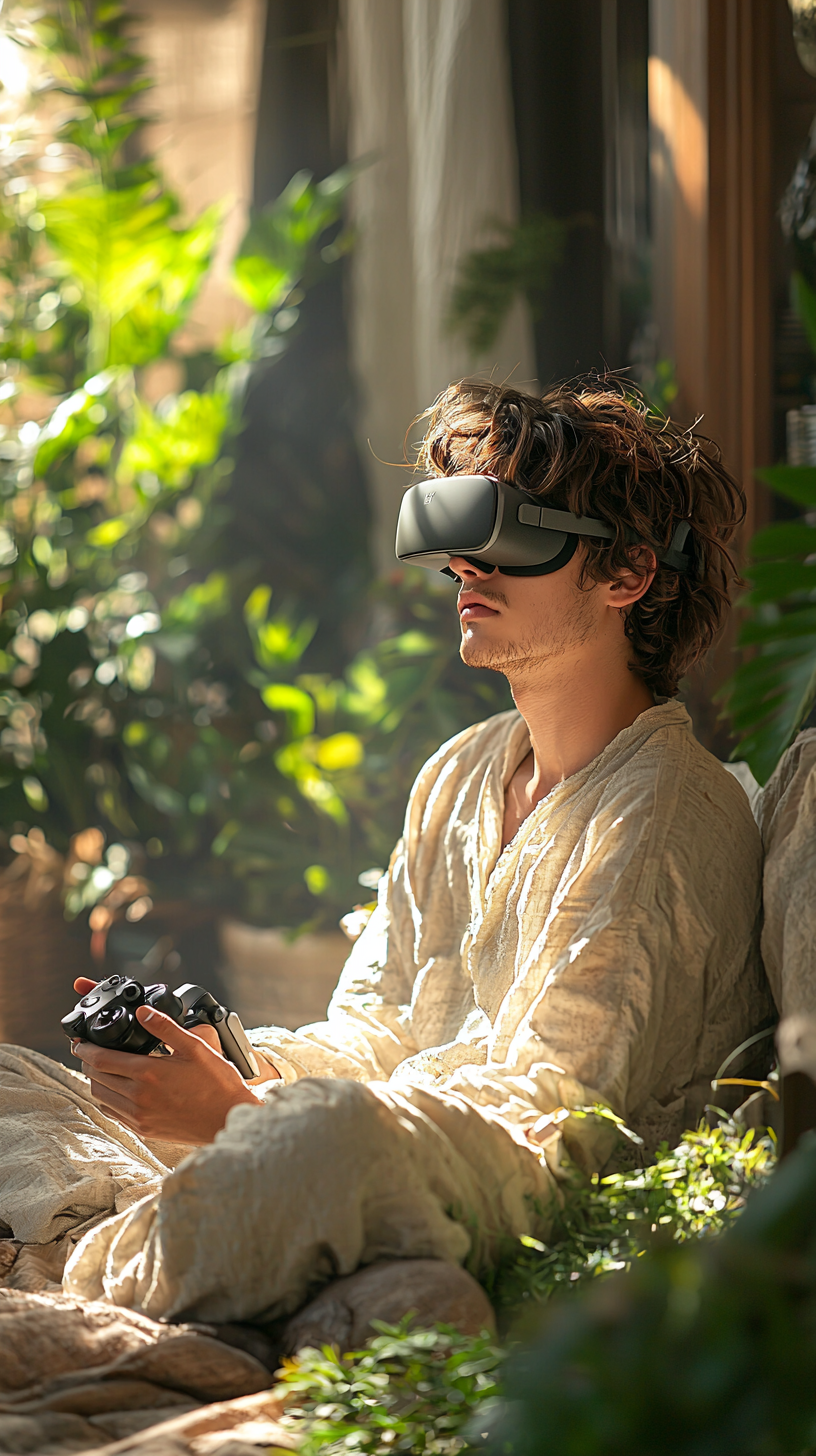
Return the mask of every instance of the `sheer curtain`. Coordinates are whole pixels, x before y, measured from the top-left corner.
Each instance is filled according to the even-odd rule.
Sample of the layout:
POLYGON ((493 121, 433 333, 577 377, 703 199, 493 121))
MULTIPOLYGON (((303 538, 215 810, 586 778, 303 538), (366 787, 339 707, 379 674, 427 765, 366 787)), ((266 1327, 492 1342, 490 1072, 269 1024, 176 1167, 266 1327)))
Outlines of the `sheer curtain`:
POLYGON ((525 304, 518 300, 492 350, 474 358, 461 337, 449 335, 444 325, 458 262, 471 250, 493 241, 489 221, 515 222, 518 215, 518 188, 504 0, 344 0, 342 28, 348 78, 349 156, 373 155, 373 162, 353 188, 354 221, 359 234, 352 261, 352 352, 361 395, 360 435, 371 487, 374 559, 380 570, 392 569, 394 528, 405 476, 381 461, 401 461, 404 438, 413 418, 453 379, 474 373, 530 386, 534 380, 532 332, 525 304))
POLYGON ((183 343, 193 351, 219 342, 228 329, 245 322, 248 311, 234 293, 227 274, 248 223, 265 17, 265 0, 131 0, 129 5, 154 83, 143 104, 151 119, 144 138, 147 151, 155 153, 170 184, 180 195, 186 215, 194 216, 212 203, 226 201, 227 211, 215 261, 183 333, 183 343))

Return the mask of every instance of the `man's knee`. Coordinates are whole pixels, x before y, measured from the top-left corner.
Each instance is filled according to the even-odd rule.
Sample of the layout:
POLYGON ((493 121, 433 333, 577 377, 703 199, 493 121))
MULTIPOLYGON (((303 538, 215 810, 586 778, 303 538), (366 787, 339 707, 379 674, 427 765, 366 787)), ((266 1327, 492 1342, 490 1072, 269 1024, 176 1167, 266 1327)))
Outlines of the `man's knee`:
POLYGON ((364 1084, 337 1078, 304 1078, 287 1086, 275 1087, 262 1106, 239 1105, 230 1113, 225 1128, 216 1136, 213 1146, 220 1154, 242 1158, 251 1145, 262 1151, 266 1160, 292 1172, 299 1168, 311 1184, 342 1175, 345 1181, 354 1170, 358 1176, 384 1157, 393 1157, 396 1144, 405 1144, 406 1155, 409 1149, 409 1133, 388 1107, 364 1084))
POLYGON ((262 1309, 280 1314, 299 1307, 316 1281, 353 1272, 360 1264, 388 1257, 464 1259, 470 1246, 470 1234, 449 1213, 439 1193, 439 1163, 434 1164, 420 1128, 363 1085, 339 1079, 308 1078, 275 1090, 262 1105, 236 1107, 213 1143, 197 1150, 165 1179, 159 1197, 100 1227, 81 1248, 68 1270, 67 1286, 72 1292, 129 1305, 155 1317, 246 1318, 262 1309))

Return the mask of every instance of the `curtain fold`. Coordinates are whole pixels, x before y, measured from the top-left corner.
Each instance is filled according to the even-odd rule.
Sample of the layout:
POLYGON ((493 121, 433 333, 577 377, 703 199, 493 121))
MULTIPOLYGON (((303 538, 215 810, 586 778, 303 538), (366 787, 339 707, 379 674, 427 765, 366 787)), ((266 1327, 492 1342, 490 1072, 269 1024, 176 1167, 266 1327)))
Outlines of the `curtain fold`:
POLYGON ((476 358, 460 336, 450 336, 445 323, 458 265, 466 254, 495 240, 491 222, 514 223, 518 217, 518 179, 504 0, 344 0, 342 18, 348 73, 349 157, 372 156, 372 162, 353 188, 353 215, 358 237, 352 261, 350 346, 361 395, 359 430, 370 487, 374 560, 382 572, 394 567, 393 540, 402 487, 408 480, 386 462, 402 461, 404 439, 414 417, 452 380, 471 373, 531 385, 535 374, 531 324, 525 303, 516 302, 492 350, 476 358))

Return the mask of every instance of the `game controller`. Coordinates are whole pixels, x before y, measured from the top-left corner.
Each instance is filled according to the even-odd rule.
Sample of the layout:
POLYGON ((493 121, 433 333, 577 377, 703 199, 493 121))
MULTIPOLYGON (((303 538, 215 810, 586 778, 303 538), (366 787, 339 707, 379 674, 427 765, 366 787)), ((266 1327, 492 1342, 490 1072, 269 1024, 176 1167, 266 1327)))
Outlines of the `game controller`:
POLYGON ((242 1077, 249 1079, 259 1075, 259 1064, 238 1015, 221 1005, 201 985, 181 984, 173 993, 164 982, 146 986, 131 976, 114 975, 96 985, 60 1023, 69 1038, 89 1041, 99 1046, 135 1054, 148 1055, 162 1046, 161 1040, 141 1025, 135 1014, 138 1007, 145 1005, 164 1013, 186 1030, 205 1024, 213 1026, 218 1035, 223 1055, 235 1065, 242 1077))

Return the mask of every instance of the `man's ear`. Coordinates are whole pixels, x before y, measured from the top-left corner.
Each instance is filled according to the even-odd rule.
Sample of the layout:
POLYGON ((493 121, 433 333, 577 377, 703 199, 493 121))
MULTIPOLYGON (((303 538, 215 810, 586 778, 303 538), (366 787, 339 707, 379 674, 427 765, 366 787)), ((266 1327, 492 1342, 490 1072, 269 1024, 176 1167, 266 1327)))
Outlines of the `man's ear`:
POLYGON ((657 567, 657 560, 654 552, 644 546, 634 548, 628 553, 633 569, 622 571, 615 580, 609 584, 609 604, 618 611, 631 606, 645 595, 652 583, 657 567))

